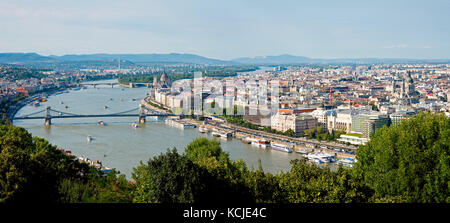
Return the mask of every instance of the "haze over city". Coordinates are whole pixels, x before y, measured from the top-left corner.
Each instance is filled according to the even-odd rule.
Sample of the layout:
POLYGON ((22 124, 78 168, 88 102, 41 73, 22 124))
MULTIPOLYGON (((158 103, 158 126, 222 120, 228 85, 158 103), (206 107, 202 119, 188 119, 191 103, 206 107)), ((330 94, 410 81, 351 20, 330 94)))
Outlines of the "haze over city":
POLYGON ((5 0, 0 3, 0 52, 34 52, 45 55, 108 53, 190 53, 212 58, 227 60, 242 57, 288 54, 316 58, 399 58, 450 59, 450 44, 448 40, 450 33, 449 20, 450 2, 445 0, 427 1, 285 1, 128 1, 103 1, 99 0, 81 1, 20 1, 5 0))

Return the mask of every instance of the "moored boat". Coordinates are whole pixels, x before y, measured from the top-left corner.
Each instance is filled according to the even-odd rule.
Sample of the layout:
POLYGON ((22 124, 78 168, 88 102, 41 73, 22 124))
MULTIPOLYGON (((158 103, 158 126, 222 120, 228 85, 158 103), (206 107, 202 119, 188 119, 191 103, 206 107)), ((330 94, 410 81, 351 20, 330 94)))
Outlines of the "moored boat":
POLYGON ((269 148, 270 146, 270 141, 263 139, 259 139, 259 140, 251 142, 251 145, 263 148, 269 148))
POLYGON ((270 145, 271 149, 280 151, 290 153, 293 151, 292 148, 292 146, 285 145, 276 143, 271 143, 270 145))
POLYGON ((209 129, 204 126, 200 126, 198 130, 200 133, 208 133, 209 131, 209 129))

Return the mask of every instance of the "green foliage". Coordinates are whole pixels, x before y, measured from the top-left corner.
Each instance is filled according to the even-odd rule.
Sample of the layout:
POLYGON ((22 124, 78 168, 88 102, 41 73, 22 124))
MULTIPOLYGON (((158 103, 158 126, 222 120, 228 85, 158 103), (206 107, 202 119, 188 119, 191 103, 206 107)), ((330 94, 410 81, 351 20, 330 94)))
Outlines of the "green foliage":
POLYGON ((127 197, 129 186, 123 175, 117 179, 114 171, 106 177, 102 177, 102 173, 98 170, 85 164, 74 161, 72 157, 65 154, 54 146, 50 145, 47 140, 41 138, 33 137, 23 128, 10 125, 0 125, 0 202, 13 203, 26 201, 50 203, 71 202, 117 202, 131 199, 127 197))
MULTIPOLYGON (((196 164, 189 158, 185 155, 181 155, 177 153, 176 148, 149 160, 147 165, 141 163, 138 167, 133 170, 132 176, 136 183, 136 189, 133 194, 134 196, 134 202, 169 203, 216 202, 247 201, 251 198, 244 191, 240 191, 238 184, 233 184, 211 171, 204 167, 196 164)), ((198 160, 202 159, 200 156, 198 160)))
POLYGON ((352 178, 349 170, 341 167, 336 171, 331 171, 329 167, 323 167, 311 164, 304 159, 300 160, 295 160, 291 161, 292 167, 289 173, 282 173, 279 175, 281 188, 287 202, 294 203, 335 203, 362 202, 366 200, 367 190, 362 187, 358 182, 352 178))
POLYGON ((8 78, 21 79, 36 78, 40 79, 45 77, 48 75, 46 75, 39 71, 41 70, 27 68, 25 67, 17 67, 3 66, 0 70, 0 78, 8 78))
MULTIPOLYGON (((450 119, 442 114, 421 113, 417 116, 401 122, 397 126, 379 128, 368 144, 359 148, 357 152, 357 161, 352 169, 340 166, 335 170, 309 163, 304 159, 291 161, 292 167, 289 172, 274 174, 264 172, 260 164, 257 170, 248 170, 243 160, 234 161, 229 158, 229 154, 223 151, 218 141, 199 138, 188 144, 181 155, 174 149, 150 159, 146 164, 142 163, 133 170, 132 177, 137 183, 131 185, 124 176, 114 170, 105 176, 100 170, 75 161, 50 144, 46 140, 31 136, 24 128, 7 125, 0 125, 0 201, 9 203, 26 201, 60 203, 99 202, 128 202, 195 203, 212 202, 305 203, 320 202, 332 203, 363 202, 392 203, 407 202, 450 202, 450 158, 449 154, 450 132, 450 119)), ((319 128, 312 131, 321 135, 319 128)))
POLYGON ((379 202, 388 201, 417 202, 450 202, 450 152, 449 148, 450 140, 450 119, 443 114, 421 113, 415 117, 401 122, 397 125, 389 127, 384 127, 378 130, 369 143, 359 148, 357 152, 357 157, 358 161, 354 168, 355 174, 362 177, 364 183, 374 191, 374 200, 379 202))
POLYGON ((334 130, 330 133, 323 128, 324 127, 320 125, 315 128, 312 128, 304 130, 304 134, 310 139, 316 139, 320 141, 335 141, 339 138, 341 134, 345 134, 345 131, 341 130, 334 130))

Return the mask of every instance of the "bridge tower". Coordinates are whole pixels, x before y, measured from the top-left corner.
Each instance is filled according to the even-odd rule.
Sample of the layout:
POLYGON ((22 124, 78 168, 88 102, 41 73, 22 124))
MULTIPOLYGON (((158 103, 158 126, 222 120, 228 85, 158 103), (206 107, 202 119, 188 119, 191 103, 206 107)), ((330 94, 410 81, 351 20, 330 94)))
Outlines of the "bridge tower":
POLYGON ((47 106, 46 109, 44 118, 45 120, 45 124, 46 126, 50 126, 51 124, 51 117, 50 110, 50 106, 47 106))
POLYGON ((142 124, 146 123, 145 122, 146 117, 145 112, 144 106, 145 105, 141 104, 139 106, 139 113, 138 122, 142 124))

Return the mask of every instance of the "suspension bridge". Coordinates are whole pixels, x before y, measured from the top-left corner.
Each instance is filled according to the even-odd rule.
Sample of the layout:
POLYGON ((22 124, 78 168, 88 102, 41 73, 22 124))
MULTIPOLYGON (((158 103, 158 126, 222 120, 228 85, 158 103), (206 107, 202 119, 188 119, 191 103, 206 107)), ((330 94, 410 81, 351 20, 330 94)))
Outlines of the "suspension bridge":
POLYGON ((55 110, 48 106, 43 110, 38 111, 30 114, 14 117, 14 120, 21 120, 40 119, 44 119, 45 123, 47 126, 51 125, 51 119, 72 118, 84 118, 107 117, 138 117, 138 123, 145 123, 145 119, 147 116, 160 117, 177 116, 177 115, 166 113, 162 113, 148 108, 142 104, 140 104, 139 108, 135 108, 130 110, 114 113, 106 114, 78 114, 70 113, 62 111, 55 110), (137 111, 139 113, 131 113, 137 111))

